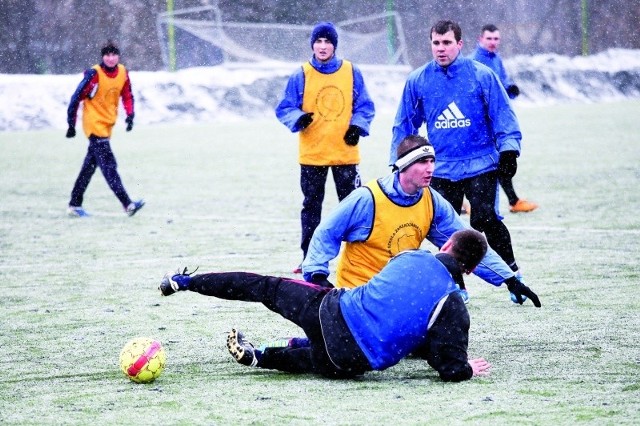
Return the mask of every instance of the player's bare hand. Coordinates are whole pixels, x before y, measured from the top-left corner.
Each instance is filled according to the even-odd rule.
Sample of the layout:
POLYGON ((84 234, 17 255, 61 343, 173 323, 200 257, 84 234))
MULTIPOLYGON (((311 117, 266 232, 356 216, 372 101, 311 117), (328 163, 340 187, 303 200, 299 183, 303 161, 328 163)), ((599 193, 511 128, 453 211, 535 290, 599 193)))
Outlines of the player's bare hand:
POLYGON ((491 364, 483 358, 476 359, 471 359, 467 361, 471 365, 473 372, 473 376, 488 376, 490 372, 491 364))

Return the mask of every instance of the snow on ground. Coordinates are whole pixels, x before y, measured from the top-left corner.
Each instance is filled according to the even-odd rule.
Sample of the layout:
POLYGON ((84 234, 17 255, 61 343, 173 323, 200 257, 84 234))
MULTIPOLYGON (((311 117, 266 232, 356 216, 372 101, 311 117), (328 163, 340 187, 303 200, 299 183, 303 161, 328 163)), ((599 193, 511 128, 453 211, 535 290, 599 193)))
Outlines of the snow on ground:
MULTIPOLYGON (((170 123, 183 124, 222 121, 240 121, 247 118, 274 118, 273 110, 282 93, 288 77, 299 64, 271 63, 193 68, 172 72, 152 72, 130 71, 136 105, 136 124, 170 123)), ((522 105, 542 105, 563 102, 598 102, 640 97, 640 50, 612 49, 602 53, 586 57, 569 57, 552 54, 521 56, 505 59, 505 65, 513 80, 521 87, 522 95, 515 101, 522 105)), ((26 75, 0 74, 0 95, 3 99, 0 108, 0 131, 32 130, 51 128, 66 129, 66 115, 69 99, 82 78, 82 72, 70 75, 26 75)), ((368 89, 379 113, 394 114, 409 68, 373 67, 361 66, 368 89)))

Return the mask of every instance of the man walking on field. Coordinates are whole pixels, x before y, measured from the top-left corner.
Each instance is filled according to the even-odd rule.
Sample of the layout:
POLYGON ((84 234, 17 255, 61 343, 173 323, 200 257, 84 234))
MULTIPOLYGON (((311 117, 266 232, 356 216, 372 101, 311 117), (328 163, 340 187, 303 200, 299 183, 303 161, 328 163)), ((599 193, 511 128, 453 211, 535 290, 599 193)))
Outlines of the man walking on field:
POLYGON ((121 97, 126 114, 127 132, 132 130, 134 115, 134 101, 127 69, 119 63, 120 49, 110 40, 101 50, 102 62, 85 71, 84 77, 71 98, 67 114, 68 129, 66 135, 68 139, 76 136, 75 128, 79 104, 83 103, 83 130, 89 141, 88 151, 72 191, 67 213, 72 217, 85 217, 90 215, 82 207, 84 194, 97 167, 100 168, 109 186, 121 203, 126 214, 132 216, 145 205, 144 200, 132 201, 125 189, 118 172, 116 160, 110 145, 112 130, 117 118, 118 101, 121 97))

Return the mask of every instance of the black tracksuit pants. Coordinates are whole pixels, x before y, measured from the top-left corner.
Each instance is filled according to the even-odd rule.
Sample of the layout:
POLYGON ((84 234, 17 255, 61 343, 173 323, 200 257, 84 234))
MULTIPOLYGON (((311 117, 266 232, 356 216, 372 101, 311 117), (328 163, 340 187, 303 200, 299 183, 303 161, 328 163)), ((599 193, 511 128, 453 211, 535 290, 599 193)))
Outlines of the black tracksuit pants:
POLYGON ((335 378, 345 378, 357 376, 371 369, 364 355, 353 338, 342 317, 339 306, 339 297, 342 290, 325 288, 308 282, 242 272, 195 274, 190 281, 189 290, 205 295, 230 300, 237 300, 261 303, 269 309, 302 328, 310 341, 310 346, 302 348, 270 348, 264 351, 258 367, 296 373, 313 373, 335 378))
POLYGON ((92 135, 89 139, 89 147, 79 174, 74 185, 69 203, 70 206, 78 207, 82 206, 84 194, 97 167, 99 167, 106 180, 108 185, 125 209, 132 202, 124 187, 117 169, 117 163, 110 146, 110 142, 108 138, 99 138, 92 135))

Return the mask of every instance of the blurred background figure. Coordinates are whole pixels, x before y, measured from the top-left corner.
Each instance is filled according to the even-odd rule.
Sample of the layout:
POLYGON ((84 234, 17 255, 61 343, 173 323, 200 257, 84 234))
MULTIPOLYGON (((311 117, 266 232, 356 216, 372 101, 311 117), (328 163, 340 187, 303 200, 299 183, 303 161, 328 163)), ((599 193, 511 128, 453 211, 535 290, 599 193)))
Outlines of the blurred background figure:
MULTIPOLYGON (((510 99, 514 99, 518 97, 520 93, 520 89, 509 77, 505 69, 498 51, 501 41, 499 28, 492 24, 487 24, 482 27, 480 36, 478 38, 478 45, 471 58, 482 63, 492 69, 498 76, 510 99)), ((518 197, 513 186, 512 176, 499 169, 499 182, 507 197, 510 207, 511 213, 528 212, 535 210, 538 206, 537 204, 518 197)), ((515 164, 515 157, 513 161, 515 164)))

